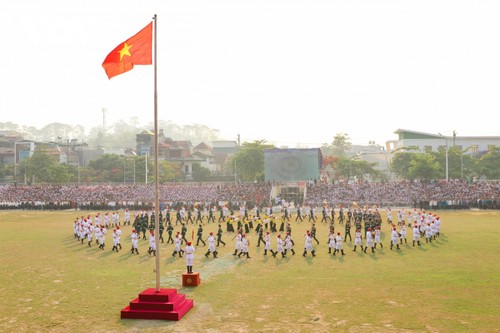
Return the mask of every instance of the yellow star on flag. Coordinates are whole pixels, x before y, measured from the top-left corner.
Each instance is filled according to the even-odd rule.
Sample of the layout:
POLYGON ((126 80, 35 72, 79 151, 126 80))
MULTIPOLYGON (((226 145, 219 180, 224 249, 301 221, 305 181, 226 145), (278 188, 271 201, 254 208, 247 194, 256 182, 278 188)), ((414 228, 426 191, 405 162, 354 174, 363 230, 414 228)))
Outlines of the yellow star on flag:
POLYGON ((120 55, 120 62, 125 55, 130 56, 131 56, 131 54, 129 50, 133 45, 129 45, 126 43, 125 42, 123 48, 119 51, 120 55))

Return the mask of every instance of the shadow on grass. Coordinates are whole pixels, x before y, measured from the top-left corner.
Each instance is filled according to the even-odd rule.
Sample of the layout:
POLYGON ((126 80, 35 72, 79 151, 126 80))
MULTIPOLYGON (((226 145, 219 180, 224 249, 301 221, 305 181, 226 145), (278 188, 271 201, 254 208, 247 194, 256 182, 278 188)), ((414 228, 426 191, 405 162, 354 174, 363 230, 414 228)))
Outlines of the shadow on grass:
POLYGON ((404 256, 406 255, 404 251, 401 249, 399 250, 395 249, 394 251, 400 256, 404 256))
POLYGON ((113 254, 113 252, 109 250, 108 250, 104 249, 106 250, 101 250, 101 254, 100 257, 102 258, 107 257, 113 254))
POLYGON ((314 257, 310 256, 307 256, 304 258, 306 262, 308 265, 312 265, 314 261, 314 257))
POLYGON ((344 260, 345 255, 340 254, 342 255, 338 256, 338 259, 339 263, 344 263, 345 258, 344 260))
POLYGON ((175 328, 177 321, 158 320, 154 320, 132 319, 120 319, 120 318, 116 321, 117 325, 121 326, 123 330, 133 329, 135 328, 138 332, 145 328, 152 329, 158 329, 159 331, 163 331, 169 328, 175 328))
POLYGON ((428 250, 421 246, 415 246, 419 249, 418 250, 425 252, 428 250))

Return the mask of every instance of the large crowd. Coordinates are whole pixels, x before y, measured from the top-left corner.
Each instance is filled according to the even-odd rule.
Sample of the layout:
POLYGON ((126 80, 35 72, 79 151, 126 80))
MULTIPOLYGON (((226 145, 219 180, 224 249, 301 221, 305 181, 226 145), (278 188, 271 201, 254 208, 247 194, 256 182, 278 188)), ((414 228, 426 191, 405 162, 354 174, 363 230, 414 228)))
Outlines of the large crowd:
MULTIPOLYGON (((428 182, 410 181, 387 182, 383 183, 367 182, 325 184, 312 182, 307 185, 303 201, 295 202, 296 205, 303 204, 321 206, 325 203, 334 206, 342 205, 349 206, 354 202, 360 205, 403 206, 438 209, 443 208, 468 208, 472 207, 494 209, 500 208, 500 182, 479 182, 471 183, 454 180, 428 182)), ((154 185, 123 185, 44 185, 34 186, 6 185, 0 186, 0 209, 66 209, 70 208, 91 209, 117 209, 125 207, 138 208, 150 208, 155 200, 154 185)), ((241 204, 265 206, 270 202, 273 183, 216 184, 206 183, 172 183, 159 185, 159 200, 173 207, 200 203, 206 206, 228 204, 236 207, 241 204)))
MULTIPOLYGON (((226 242, 222 239, 229 235, 231 241, 235 242, 233 255, 250 259, 250 250, 260 252, 256 249, 262 244, 263 255, 271 254, 274 258, 279 254, 283 259, 288 254, 295 255, 295 242, 292 236, 292 225, 293 219, 287 205, 281 206, 277 215, 270 206, 262 211, 257 206, 248 209, 244 204, 237 213, 225 206, 219 211, 220 215, 216 220, 217 209, 212 207, 210 212, 200 210, 198 206, 194 206, 192 212, 182 207, 177 213, 168 208, 160 211, 158 227, 154 211, 131 211, 124 209, 123 216, 117 211, 77 217, 73 223, 74 238, 80 243, 90 247, 97 245, 99 250, 105 250, 107 234, 111 232, 112 250, 118 252, 122 249, 121 238, 124 231, 130 240, 130 253, 139 255, 139 244, 143 251, 148 246, 147 255, 156 255, 158 242, 167 243, 163 246, 173 245, 172 257, 186 255, 188 273, 192 272, 193 256, 187 257, 195 251, 194 246, 208 247, 204 257, 212 256, 216 259, 221 243, 225 248, 226 242), (217 232, 212 231, 204 235, 204 227, 211 224, 218 224, 217 232), (255 247, 250 248, 248 239, 253 233, 257 240, 255 247), (191 241, 187 239, 189 223, 192 228, 191 241), (197 225, 196 244, 194 234, 197 225), (160 233, 155 236, 156 229, 160 233)), ((336 209, 325 204, 322 208, 321 220, 314 207, 308 206, 304 211, 298 209, 294 225, 305 223, 308 229, 305 233, 303 247, 299 240, 302 236, 297 236, 297 246, 305 257, 309 253, 314 257, 320 242, 317 237, 322 238, 326 236, 328 253, 345 255, 345 249, 359 250, 365 253, 376 253, 377 245, 381 251, 384 246, 382 237, 383 219, 381 212, 385 213, 388 228, 387 245, 390 250, 408 249, 410 245, 421 247, 421 242, 431 243, 440 236, 441 219, 436 214, 415 209, 399 209, 396 216, 391 208, 384 209, 356 206, 336 209), (316 225, 317 221, 321 230, 328 230, 328 235, 318 236, 316 225)))

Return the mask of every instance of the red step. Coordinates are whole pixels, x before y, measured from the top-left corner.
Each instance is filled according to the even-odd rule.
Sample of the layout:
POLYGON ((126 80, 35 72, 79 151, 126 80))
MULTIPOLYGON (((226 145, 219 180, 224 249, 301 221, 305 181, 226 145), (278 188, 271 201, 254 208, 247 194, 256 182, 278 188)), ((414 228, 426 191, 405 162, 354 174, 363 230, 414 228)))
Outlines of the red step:
POLYGON ((193 300, 187 300, 183 294, 177 294, 177 289, 162 289, 158 292, 153 288, 149 288, 144 291, 125 308, 121 310, 121 319, 145 319, 168 320, 179 321, 193 306, 193 300))
POLYGON ((169 299, 177 295, 177 291, 176 289, 168 288, 160 288, 159 292, 157 292, 155 288, 148 288, 139 294, 139 298, 141 302, 169 302, 169 299))
POLYGON ((143 302, 138 298, 134 299, 130 304, 130 309, 135 310, 149 310, 168 311, 172 311, 178 306, 182 304, 185 300, 185 295, 178 294, 168 302, 143 302))

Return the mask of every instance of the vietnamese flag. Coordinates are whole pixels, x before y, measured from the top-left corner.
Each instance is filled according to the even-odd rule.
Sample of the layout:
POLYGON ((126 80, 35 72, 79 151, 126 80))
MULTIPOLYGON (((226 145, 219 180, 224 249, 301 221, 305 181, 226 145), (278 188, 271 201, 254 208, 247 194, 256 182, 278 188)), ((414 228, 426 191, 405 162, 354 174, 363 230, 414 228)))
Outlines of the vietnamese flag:
POLYGON ((152 65, 152 22, 135 35, 120 44, 112 51, 108 54, 101 66, 104 68, 109 79, 115 76, 131 70, 136 65, 152 65))

